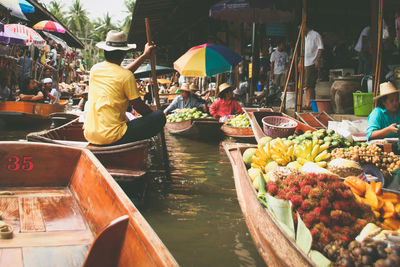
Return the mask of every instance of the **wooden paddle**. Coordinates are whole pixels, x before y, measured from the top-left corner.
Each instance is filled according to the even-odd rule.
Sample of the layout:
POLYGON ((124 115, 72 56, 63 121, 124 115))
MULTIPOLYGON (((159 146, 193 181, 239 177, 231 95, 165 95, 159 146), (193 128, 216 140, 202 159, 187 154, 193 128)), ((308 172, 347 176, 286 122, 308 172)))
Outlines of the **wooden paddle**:
MULTIPOLYGON (((156 72, 156 63, 154 49, 151 54, 150 59, 152 78, 153 85, 152 87, 153 95, 155 99, 157 109, 161 111, 161 107, 159 97, 159 91, 156 72)), ((159 135, 161 140, 162 149, 164 162, 166 170, 170 169, 169 168, 169 166, 168 153, 166 143, 164 131, 161 131, 159 135)), ((151 30, 150 28, 149 19, 145 18, 146 33, 147 37, 147 43, 152 44, 151 30)))

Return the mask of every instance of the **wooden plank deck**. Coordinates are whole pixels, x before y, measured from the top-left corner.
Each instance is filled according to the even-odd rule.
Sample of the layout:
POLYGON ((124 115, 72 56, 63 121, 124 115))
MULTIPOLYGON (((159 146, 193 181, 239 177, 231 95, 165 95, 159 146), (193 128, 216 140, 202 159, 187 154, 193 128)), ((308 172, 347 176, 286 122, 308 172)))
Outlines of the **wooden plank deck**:
POLYGON ((14 235, 12 239, 0 239, 0 266, 30 266, 34 267, 39 266, 81 266, 84 260, 90 245, 93 241, 93 235, 86 223, 82 215, 79 207, 68 188, 0 188, 0 191, 6 191, 12 194, 0 195, 0 209, 2 212, 2 220, 12 225, 14 229, 14 235))

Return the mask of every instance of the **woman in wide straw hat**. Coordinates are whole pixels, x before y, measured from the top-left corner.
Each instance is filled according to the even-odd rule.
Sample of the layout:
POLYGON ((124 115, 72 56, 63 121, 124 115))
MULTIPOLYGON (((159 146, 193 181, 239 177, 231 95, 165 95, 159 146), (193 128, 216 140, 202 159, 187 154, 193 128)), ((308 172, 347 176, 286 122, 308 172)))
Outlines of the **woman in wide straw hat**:
POLYGON ((210 114, 214 117, 218 119, 224 120, 230 116, 231 115, 239 114, 243 113, 243 110, 239 103, 233 99, 233 88, 228 83, 224 83, 219 86, 219 99, 214 102, 213 103, 210 107, 210 114))
POLYGON ((112 30, 107 33, 106 41, 98 43, 96 46, 104 51, 105 61, 99 63, 93 66, 90 72, 90 79, 88 98, 89 108, 86 120, 84 126, 84 134, 86 139, 91 143, 97 145, 117 145, 132 142, 149 138, 155 135, 162 130, 166 122, 166 119, 162 111, 153 111, 141 100, 133 73, 150 55, 154 46, 146 43, 144 53, 125 69, 120 66, 128 51, 133 49, 137 46, 133 44, 128 44, 126 36, 123 32, 112 30), (125 113, 130 104, 143 117, 128 122, 125 113))
POLYGON ((399 95, 399 91, 391 82, 388 82, 380 84, 380 95, 374 98, 374 101, 377 101, 377 106, 370 114, 368 118, 367 129, 367 133, 366 133, 368 140, 377 139, 397 137, 398 125, 400 122, 399 95))
POLYGON ((193 92, 197 90, 195 87, 191 86, 187 83, 183 83, 181 87, 176 91, 176 93, 180 93, 164 111, 165 115, 171 112, 176 109, 191 108, 197 108, 202 110, 207 113, 207 107, 204 102, 201 101, 197 98, 192 95, 192 91, 193 92))

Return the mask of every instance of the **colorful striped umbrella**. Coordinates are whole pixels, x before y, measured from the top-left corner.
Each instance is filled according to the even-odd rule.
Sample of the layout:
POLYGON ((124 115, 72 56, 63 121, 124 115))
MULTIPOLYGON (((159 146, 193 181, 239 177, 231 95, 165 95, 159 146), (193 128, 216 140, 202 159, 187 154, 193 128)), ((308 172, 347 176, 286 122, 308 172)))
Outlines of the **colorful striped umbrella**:
POLYGON ((188 76, 198 76, 196 77, 212 76, 220 73, 229 72, 240 62, 242 61, 242 58, 230 49, 224 46, 206 43, 192 48, 189 50, 177 60, 174 63, 174 67, 181 75, 188 76))
POLYGON ((25 37, 13 32, 14 31, 10 30, 6 27, 4 27, 4 31, 1 31, 0 34, 0 43, 7 45, 8 44, 19 46, 25 46, 26 44, 27 38, 25 38, 25 37))
POLYGON ((28 27, 20 24, 6 24, 5 27, 14 32, 20 35, 21 35, 27 39, 26 45, 28 46, 33 44, 35 46, 40 48, 44 46, 46 42, 38 33, 31 28, 28 27))
POLYGON ((33 27, 33 29, 39 30, 52 32, 65 33, 65 28, 57 22, 46 20, 36 23, 33 27))

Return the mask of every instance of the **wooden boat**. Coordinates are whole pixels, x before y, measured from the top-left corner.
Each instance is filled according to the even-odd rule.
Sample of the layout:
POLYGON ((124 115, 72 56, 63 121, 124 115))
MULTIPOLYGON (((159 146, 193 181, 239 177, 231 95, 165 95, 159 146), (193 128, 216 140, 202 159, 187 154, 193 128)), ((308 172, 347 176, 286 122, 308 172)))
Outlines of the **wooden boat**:
POLYGON ((79 122, 79 118, 72 121, 57 128, 44 131, 31 133, 27 135, 27 141, 50 143, 74 147, 89 149, 102 163, 113 177, 119 180, 133 180, 145 176, 145 162, 147 158, 147 153, 150 143, 149 139, 145 140, 121 145, 109 146, 96 146, 88 143, 85 138, 83 132, 83 123, 79 122))
POLYGON ((255 244, 260 255, 268 266, 316 266, 311 260, 297 245, 294 239, 290 237, 275 219, 271 213, 260 204, 257 198, 257 194, 251 183, 251 181, 247 174, 246 168, 243 161, 242 154, 246 148, 251 147, 248 145, 240 144, 224 143, 224 148, 229 158, 232 165, 237 195, 240 206, 249 230, 255 244))
POLYGON ((190 119, 192 120, 187 120, 180 122, 168 122, 165 126, 169 133, 176 135, 188 137, 205 139, 214 138, 219 138, 222 134, 221 129, 222 123, 215 119, 190 119))
POLYGON ((301 134, 307 131, 308 130, 315 131, 316 129, 301 122, 283 113, 275 112, 271 112, 270 109, 262 109, 246 108, 245 111, 248 115, 252 126, 253 132, 257 141, 259 141, 262 137, 266 136, 263 130, 263 128, 262 119, 267 116, 283 116, 291 119, 296 121, 298 125, 295 131, 295 134, 301 134))
POLYGON ((0 102, 0 118, 8 124, 8 125, 17 126, 37 125, 51 122, 50 114, 57 112, 64 112, 67 101, 62 101, 61 104, 50 104, 30 102, 18 101, 16 102, 9 101, 5 102, 0 102))
POLYGON ((0 239, 0 266, 179 266, 174 258, 134 205, 97 159, 87 150, 56 145, 20 142, 0 142, 0 191, 0 202, 3 221, 12 226, 13 237, 9 239, 0 239))
POLYGON ((58 127, 71 121, 79 117, 78 115, 69 113, 61 112, 56 112, 51 114, 50 115, 51 119, 54 126, 54 128, 58 127))
POLYGON ((238 141, 242 142, 246 142, 250 143, 255 142, 255 139, 253 131, 251 127, 235 127, 224 124, 221 128, 221 129, 224 133, 226 136, 231 137, 238 141))
POLYGON ((327 129, 329 121, 336 121, 324 111, 319 113, 308 112, 304 113, 300 113, 296 112, 297 117, 303 122, 307 125, 317 129, 327 129))

